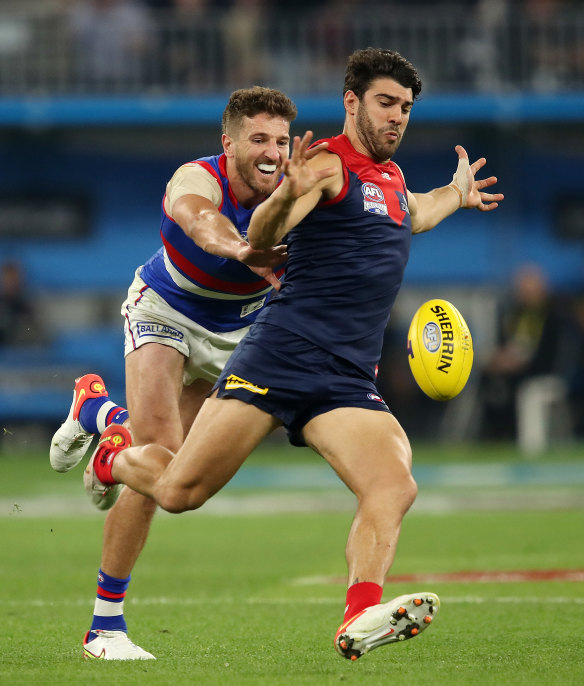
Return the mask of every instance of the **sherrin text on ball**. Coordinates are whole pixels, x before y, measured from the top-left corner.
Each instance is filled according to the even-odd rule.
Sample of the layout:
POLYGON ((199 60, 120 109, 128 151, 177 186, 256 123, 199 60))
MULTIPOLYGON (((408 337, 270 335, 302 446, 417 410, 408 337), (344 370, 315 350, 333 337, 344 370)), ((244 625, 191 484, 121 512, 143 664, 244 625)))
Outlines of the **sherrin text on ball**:
POLYGON ((470 331, 462 315, 452 303, 441 299, 433 299, 420 306, 413 318, 409 329, 407 347, 409 364, 414 378, 424 393, 434 400, 441 401, 450 400, 459 394, 466 384, 472 368, 473 358, 473 345, 470 331))

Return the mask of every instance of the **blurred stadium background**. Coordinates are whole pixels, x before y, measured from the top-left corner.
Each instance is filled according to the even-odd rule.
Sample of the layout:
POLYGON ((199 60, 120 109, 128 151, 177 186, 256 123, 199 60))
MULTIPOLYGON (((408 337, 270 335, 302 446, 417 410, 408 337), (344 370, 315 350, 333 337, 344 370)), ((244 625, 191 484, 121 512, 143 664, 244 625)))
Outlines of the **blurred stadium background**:
POLYGON ((580 298, 584 291, 584 4, 579 0, 469 0, 465 2, 308 0, 264 2, 260 0, 4 0, 0 4, 0 256, 5 280, 0 336, 0 453, 44 445, 66 413, 75 376, 90 370, 102 374, 116 400, 124 397, 121 303, 136 268, 159 247, 159 207, 166 180, 182 162, 220 151, 220 115, 232 89, 257 84, 283 89, 300 108, 294 134, 312 128, 317 136, 340 133, 343 119, 341 92, 345 60, 353 49, 373 45, 397 49, 418 67, 425 85, 397 159, 412 190, 423 191, 449 182, 456 164, 455 144, 464 144, 472 158, 487 157, 487 174, 496 174, 506 201, 493 215, 459 212, 430 234, 414 238, 406 280, 388 334, 380 375, 381 390, 412 438, 450 441, 519 440, 526 454, 537 454, 555 440, 583 439, 579 408, 584 384, 584 317, 580 298), (430 296, 451 299, 465 315, 475 338, 476 364, 468 386, 460 397, 446 405, 431 402, 415 386, 406 364, 405 335, 413 311, 430 296), (527 265, 537 265, 549 287, 554 314, 553 341, 546 349, 541 337, 550 308, 538 312, 529 346, 540 351, 539 365, 527 367, 519 380, 536 380, 520 394, 529 425, 507 422, 520 383, 510 386, 485 383, 484 378, 501 334, 499 311, 513 301, 516 272, 527 265))

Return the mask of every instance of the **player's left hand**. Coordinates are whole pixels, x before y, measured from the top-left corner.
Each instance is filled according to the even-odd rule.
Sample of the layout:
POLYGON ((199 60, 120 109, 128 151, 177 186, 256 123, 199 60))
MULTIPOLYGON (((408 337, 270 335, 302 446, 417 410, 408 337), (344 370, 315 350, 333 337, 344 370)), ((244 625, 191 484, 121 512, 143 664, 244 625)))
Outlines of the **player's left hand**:
POLYGON ((487 193, 482 190, 497 183, 497 177, 493 176, 484 179, 476 180, 474 175, 487 163, 484 157, 479 159, 470 165, 467 152, 461 145, 457 145, 455 148, 459 158, 457 170, 453 176, 452 185, 456 186, 461 195, 461 200, 460 207, 467 209, 477 208, 480 211, 490 211, 498 207, 498 203, 504 199, 504 195, 500 193, 487 193))

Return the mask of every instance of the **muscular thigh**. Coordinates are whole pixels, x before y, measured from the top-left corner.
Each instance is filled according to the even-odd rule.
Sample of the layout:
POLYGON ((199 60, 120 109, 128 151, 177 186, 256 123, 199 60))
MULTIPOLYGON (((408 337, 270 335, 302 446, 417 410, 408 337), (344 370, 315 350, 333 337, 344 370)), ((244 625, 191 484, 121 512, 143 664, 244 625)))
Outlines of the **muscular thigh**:
POLYGON ((183 432, 183 437, 187 436, 198 413, 209 394, 212 389, 212 385, 209 381, 199 378, 194 381, 189 385, 183 387, 179 402, 179 408, 183 432))
POLYGON ((307 444, 326 459, 341 478, 354 493, 360 495, 366 492, 372 487, 382 486, 400 478, 409 478, 411 471, 411 449, 405 432, 391 413, 352 407, 341 407, 319 415, 306 424, 303 430, 303 437, 307 444))
POLYGON ((198 492, 197 499, 203 501, 224 486, 232 477, 261 440, 282 423, 278 419, 254 406, 233 398, 221 399, 212 396, 206 400, 181 448, 164 473, 163 480, 174 488, 198 492))
POLYGON ((248 328, 222 333, 211 332, 174 309, 140 278, 140 268, 128 291, 128 295, 120 311, 124 315, 127 400, 135 442, 139 444, 156 442, 176 452, 182 443, 203 403, 229 356, 248 328))
POLYGON ((182 443, 212 387, 211 383, 204 379, 197 379, 187 386, 183 386, 183 370, 186 358, 176 350, 168 346, 151 343, 142 346, 128 355, 126 359, 126 387, 127 401, 135 443, 140 444, 155 442, 163 445, 176 452, 182 443))
POLYGON ((183 427, 180 410, 180 401, 183 390, 183 378, 184 356, 172 347, 148 342, 126 356, 126 397, 134 439, 137 444, 157 442, 172 450, 178 450, 183 440, 183 427))

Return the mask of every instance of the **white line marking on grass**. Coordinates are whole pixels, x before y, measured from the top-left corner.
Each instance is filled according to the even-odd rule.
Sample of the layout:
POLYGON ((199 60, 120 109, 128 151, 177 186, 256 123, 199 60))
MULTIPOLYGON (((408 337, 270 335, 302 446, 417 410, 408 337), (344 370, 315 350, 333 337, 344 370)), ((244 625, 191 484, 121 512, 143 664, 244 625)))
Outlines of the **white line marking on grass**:
MULTIPOLYGON (((254 597, 243 599, 235 597, 199 598, 143 597, 145 598, 126 598, 126 604, 138 606, 194 606, 228 604, 271 605, 296 605, 300 602, 298 598, 268 598, 254 597)), ((584 605, 584 597, 501 596, 495 597, 494 596, 440 596, 443 604, 468 604, 472 605, 489 603, 516 604, 535 603, 539 605, 566 605, 570 604, 584 605)), ((0 607, 13 608, 35 607, 39 608, 66 607, 93 607, 94 599, 58 600, 29 599, 20 601, 16 600, 0 600, 0 607)), ((301 600, 301 604, 322 605, 341 605, 344 599, 323 597, 308 597, 301 600)))
MULTIPOLYGON (((584 496, 581 490, 536 488, 518 492, 495 492, 491 489, 468 492, 427 490, 420 493, 412 509, 413 514, 440 514, 463 511, 551 511, 580 510, 584 508, 584 496)), ((340 489, 320 492, 284 492, 236 494, 220 493, 206 503, 196 516, 218 516, 290 513, 337 512, 353 512, 355 508, 355 496, 340 489)), ((27 518, 56 517, 103 516, 102 512, 95 509, 84 496, 62 497, 51 496, 0 498, 0 517, 27 518)), ((177 516, 161 511, 160 516, 177 516)), ((183 513, 182 518, 193 514, 183 513)))
POLYGON ((532 603, 540 605, 567 604, 571 604, 584 605, 584 597, 564 597, 516 596, 485 597, 477 596, 462 596, 456 597, 440 596, 442 603, 449 604, 481 604, 485 603, 518 604, 532 603))
MULTIPOLYGON (((558 581, 571 582, 584 582, 584 569, 543 569, 541 570, 473 570, 450 572, 391 575, 386 579, 386 583, 418 583, 422 584, 445 583, 513 583, 558 581)), ((346 583, 346 576, 332 576, 318 575, 309 577, 301 577, 291 580, 292 585, 302 586, 315 585, 341 585, 346 583)))

